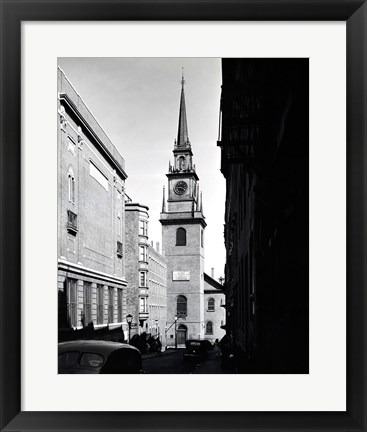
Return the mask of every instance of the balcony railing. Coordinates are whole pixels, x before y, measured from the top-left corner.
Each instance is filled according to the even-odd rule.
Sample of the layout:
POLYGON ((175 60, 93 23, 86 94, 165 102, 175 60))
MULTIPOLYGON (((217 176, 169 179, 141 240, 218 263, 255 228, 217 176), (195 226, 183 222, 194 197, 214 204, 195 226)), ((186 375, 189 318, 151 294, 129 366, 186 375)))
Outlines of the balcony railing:
POLYGON ((68 210, 67 213, 68 214, 67 227, 68 232, 73 233, 75 236, 78 230, 77 221, 77 215, 70 210, 68 210))

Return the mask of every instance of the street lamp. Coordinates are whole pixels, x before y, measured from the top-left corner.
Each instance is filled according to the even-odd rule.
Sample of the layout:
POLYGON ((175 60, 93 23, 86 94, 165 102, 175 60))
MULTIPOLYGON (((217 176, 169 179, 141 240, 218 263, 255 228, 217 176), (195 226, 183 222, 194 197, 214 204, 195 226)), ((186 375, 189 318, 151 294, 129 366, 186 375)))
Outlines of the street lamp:
POLYGON ((175 319, 175 348, 177 351, 177 320, 178 318, 176 314, 175 319))
POLYGON ((129 333, 128 342, 130 345, 131 330, 132 318, 133 318, 131 314, 129 314, 126 316, 126 320, 128 324, 129 333))

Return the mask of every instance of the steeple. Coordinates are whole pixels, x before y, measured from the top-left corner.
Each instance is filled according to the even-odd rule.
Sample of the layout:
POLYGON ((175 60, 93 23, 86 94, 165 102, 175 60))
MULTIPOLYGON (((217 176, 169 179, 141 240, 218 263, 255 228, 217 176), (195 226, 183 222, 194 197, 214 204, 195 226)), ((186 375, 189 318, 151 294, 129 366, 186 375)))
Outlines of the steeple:
POLYGON ((179 115, 178 132, 177 141, 176 143, 177 147, 183 147, 189 145, 188 133, 187 124, 186 112, 185 99, 184 87, 185 83, 183 69, 182 67, 181 91, 180 108, 179 115))

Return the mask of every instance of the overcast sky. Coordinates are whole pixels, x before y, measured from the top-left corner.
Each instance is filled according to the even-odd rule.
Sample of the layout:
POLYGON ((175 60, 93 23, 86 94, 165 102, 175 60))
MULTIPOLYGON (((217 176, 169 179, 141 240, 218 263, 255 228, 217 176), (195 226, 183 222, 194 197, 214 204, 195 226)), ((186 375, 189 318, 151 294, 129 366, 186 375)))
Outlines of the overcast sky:
POLYGON ((203 194, 203 208, 207 224, 205 232, 205 271, 210 275, 211 267, 215 267, 215 277, 224 276, 225 253, 223 232, 225 195, 225 180, 220 171, 220 150, 216 144, 218 136, 221 75, 221 66, 220 59, 212 58, 59 58, 59 65, 120 153, 125 160, 125 167, 128 177, 126 181, 126 192, 134 201, 149 206, 149 240, 161 242, 161 226, 159 219, 162 203, 162 193, 163 185, 167 186, 168 161, 173 159, 173 151, 174 140, 177 136, 182 66, 185 74, 185 95, 189 138, 192 146, 193 158, 200 181, 200 188, 203 194))

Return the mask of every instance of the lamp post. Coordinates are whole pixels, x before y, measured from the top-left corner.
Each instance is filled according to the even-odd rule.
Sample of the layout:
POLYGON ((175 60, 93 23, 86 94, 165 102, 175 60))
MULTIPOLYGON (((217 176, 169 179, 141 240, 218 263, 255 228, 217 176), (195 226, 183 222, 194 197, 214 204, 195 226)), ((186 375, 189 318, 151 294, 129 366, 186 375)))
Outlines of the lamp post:
POLYGON ((176 315, 175 317, 175 348, 177 351, 177 321, 178 317, 176 315))
POLYGON ((129 314, 126 316, 126 320, 128 324, 129 333, 128 334, 128 343, 130 344, 131 333, 131 329, 132 319, 133 318, 131 314, 129 314))
POLYGON ((159 323, 158 319, 155 319, 156 335, 158 338, 159 340, 159 323))

